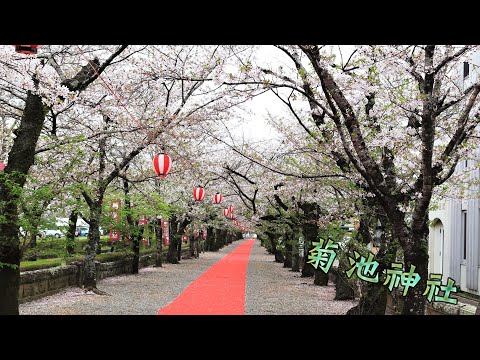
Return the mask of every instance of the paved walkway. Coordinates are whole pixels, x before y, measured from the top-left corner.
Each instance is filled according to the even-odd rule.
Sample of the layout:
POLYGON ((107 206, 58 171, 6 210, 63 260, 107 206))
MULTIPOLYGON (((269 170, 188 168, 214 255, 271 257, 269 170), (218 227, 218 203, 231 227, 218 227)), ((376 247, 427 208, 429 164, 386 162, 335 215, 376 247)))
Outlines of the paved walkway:
POLYGON ((274 261, 274 257, 261 247, 259 241, 239 240, 216 252, 201 253, 199 259, 186 259, 175 265, 165 263, 163 268, 150 267, 141 269, 138 275, 126 275, 104 279, 98 282, 98 288, 107 292, 112 296, 103 296, 90 293, 85 294, 81 288, 70 288, 58 294, 20 305, 20 314, 154 314, 159 313, 222 314, 343 314, 357 302, 353 301, 334 301, 334 285, 324 287, 314 286, 312 278, 300 278, 300 274, 292 272, 274 261))
POLYGON ((177 315, 181 314, 200 315, 243 315, 245 306, 246 273, 251 249, 255 240, 247 240, 226 256, 225 256, 193 282, 170 304, 159 311, 158 315, 177 315))

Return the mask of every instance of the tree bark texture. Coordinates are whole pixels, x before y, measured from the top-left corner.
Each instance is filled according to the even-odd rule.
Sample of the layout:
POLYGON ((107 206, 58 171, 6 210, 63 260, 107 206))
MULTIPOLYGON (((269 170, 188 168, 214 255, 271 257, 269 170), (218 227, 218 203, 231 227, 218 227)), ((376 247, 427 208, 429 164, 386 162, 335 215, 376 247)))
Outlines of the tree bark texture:
POLYGON ((41 97, 28 91, 24 110, 19 127, 14 132, 16 136, 9 154, 7 166, 0 175, 0 211, 4 217, 0 225, 0 315, 9 314, 18 314, 18 298, 20 254, 18 231, 18 189, 23 188, 29 169, 34 164, 35 149, 45 118, 46 112, 42 104, 41 97))
POLYGON ((162 249, 162 234, 161 219, 157 218, 155 224, 155 229, 156 245, 156 249, 155 266, 158 267, 162 267, 163 258, 162 249))

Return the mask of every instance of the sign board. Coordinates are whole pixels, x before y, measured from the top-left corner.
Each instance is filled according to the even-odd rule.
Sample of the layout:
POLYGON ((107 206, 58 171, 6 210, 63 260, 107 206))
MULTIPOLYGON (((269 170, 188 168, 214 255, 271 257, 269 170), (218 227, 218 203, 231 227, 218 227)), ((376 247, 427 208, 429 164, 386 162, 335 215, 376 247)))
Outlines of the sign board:
MULTIPOLYGON (((120 220, 119 211, 121 204, 121 200, 119 199, 112 199, 111 202, 112 216, 114 220, 117 224, 120 220)), ((111 229, 110 232, 109 237, 110 241, 118 241, 122 238, 121 237, 120 231, 111 229)), ((113 224, 111 224, 112 228, 113 224)))
POLYGON ((161 222, 163 238, 165 246, 168 246, 169 244, 169 221, 165 219, 162 219, 161 222))
POLYGON ((119 241, 120 239, 120 232, 116 230, 110 230, 110 232, 109 237, 110 241, 119 241))
POLYGON ((299 239, 299 256, 302 257, 304 256, 304 239, 305 238, 301 237, 299 239))

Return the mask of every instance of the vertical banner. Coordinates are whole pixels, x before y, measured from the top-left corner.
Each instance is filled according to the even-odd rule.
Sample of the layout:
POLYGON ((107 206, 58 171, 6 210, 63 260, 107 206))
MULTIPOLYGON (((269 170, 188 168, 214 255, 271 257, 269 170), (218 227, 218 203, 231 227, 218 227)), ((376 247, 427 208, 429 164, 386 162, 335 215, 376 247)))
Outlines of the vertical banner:
MULTIPOLYGON (((117 224, 120 220, 119 213, 121 201, 120 199, 112 199, 111 204, 112 216, 114 220, 117 224)), ((117 230, 113 230, 113 224, 111 224, 111 227, 109 237, 110 241, 119 241, 120 239, 120 232, 117 230)))
POLYGON ((163 219, 162 218, 161 222, 163 237, 164 242, 165 246, 168 246, 169 244, 169 223, 168 219, 165 220, 163 219))
MULTIPOLYGON (((147 217, 144 215, 140 215, 139 218, 139 225, 147 225, 147 217)), ((143 238, 142 241, 143 246, 150 246, 150 242, 148 238, 147 239, 143 238)))
POLYGON ((110 232, 109 237, 110 241, 119 241, 120 239, 120 232, 116 230, 111 229, 110 232))

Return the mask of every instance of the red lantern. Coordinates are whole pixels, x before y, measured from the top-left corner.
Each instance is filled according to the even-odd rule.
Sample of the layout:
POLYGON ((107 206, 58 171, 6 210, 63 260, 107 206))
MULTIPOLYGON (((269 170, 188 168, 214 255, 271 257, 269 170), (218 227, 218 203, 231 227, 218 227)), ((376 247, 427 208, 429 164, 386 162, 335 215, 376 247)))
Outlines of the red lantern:
POLYGON ((3 161, 0 161, 0 171, 3 171, 5 169, 6 165, 3 161))
POLYGON ((199 186, 193 190, 193 194, 196 201, 200 201, 204 199, 205 195, 205 189, 203 187, 199 186))
POLYGON ((221 202, 223 198, 223 196, 217 192, 213 197, 215 203, 217 204, 221 203, 221 202))
POLYGON ((228 209, 229 213, 233 213, 234 212, 234 208, 231 204, 228 209))
POLYGON ((204 230, 202 233, 202 238, 205 240, 207 237, 207 231, 204 230))
POLYGON ((223 213, 225 217, 227 217, 229 213, 229 212, 228 208, 224 208, 226 209, 223 209, 223 213))
POLYGON ((234 220, 234 225, 237 225, 238 227, 239 223, 237 220, 236 220, 234 220))
POLYGON ((184 243, 187 243, 188 239, 188 236, 183 236, 182 239, 184 243))
POLYGON ((234 219, 235 218, 235 214, 231 213, 230 216, 231 219, 234 219))
POLYGON ((30 55, 34 55, 37 54, 37 49, 41 46, 39 45, 15 45, 15 51, 18 53, 30 55))
POLYGON ((170 172, 172 164, 171 160, 169 156, 165 154, 157 154, 154 158, 153 162, 155 170, 158 175, 163 178, 170 172))

